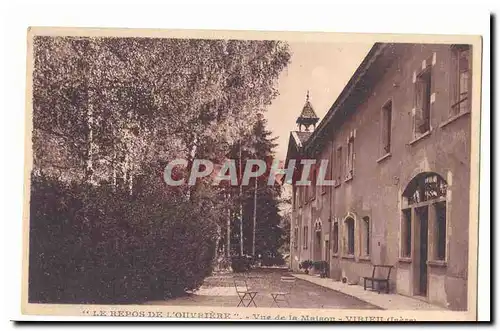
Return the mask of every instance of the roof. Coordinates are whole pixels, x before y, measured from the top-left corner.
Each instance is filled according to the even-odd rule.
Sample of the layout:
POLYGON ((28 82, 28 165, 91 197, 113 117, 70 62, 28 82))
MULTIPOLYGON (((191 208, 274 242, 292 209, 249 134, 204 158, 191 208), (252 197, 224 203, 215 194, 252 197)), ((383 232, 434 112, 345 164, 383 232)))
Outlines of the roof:
POLYGON ((294 139, 296 144, 298 147, 302 147, 304 144, 312 134, 312 132, 294 131, 293 132, 292 130, 291 135, 294 139))
POLYGON ((297 157, 302 153, 302 149, 305 143, 309 138, 312 134, 312 132, 291 131, 290 134, 288 145, 287 153, 285 161, 285 166, 288 166, 288 161, 297 157))
MULTIPOLYGON (((338 126, 342 125, 343 122, 372 92, 373 87, 379 82, 386 71, 404 48, 404 44, 382 43, 375 43, 348 82, 340 94, 321 121, 315 130, 311 132, 304 132, 292 131, 290 135, 287 154, 285 163, 287 166, 289 160, 295 158, 313 154, 321 150, 324 145, 328 140, 327 137, 331 136, 338 126)), ((306 103, 303 108, 301 116, 305 121, 318 120, 307 95, 306 103)))
POLYGON ((304 145, 305 149, 312 152, 320 150, 326 141, 324 138, 330 135, 334 129, 332 123, 336 122, 336 125, 340 125, 350 113, 354 112, 357 108, 371 92, 374 85, 379 82, 385 72, 392 62, 399 55, 399 51, 404 48, 399 46, 404 44, 380 43, 375 43, 352 76, 327 113, 304 145))
POLYGON ((297 121, 298 123, 300 118, 309 119, 318 119, 318 117, 315 112, 309 100, 307 100, 297 121))
MULTIPOLYGON (((290 134, 285 162, 285 168, 289 168, 288 167, 289 160, 299 158, 302 153, 302 149, 304 144, 307 140, 312 134, 312 132, 291 131, 290 134)), ((285 175, 281 179, 281 184, 285 184, 285 175)), ((294 166, 297 167, 297 165, 294 166)))

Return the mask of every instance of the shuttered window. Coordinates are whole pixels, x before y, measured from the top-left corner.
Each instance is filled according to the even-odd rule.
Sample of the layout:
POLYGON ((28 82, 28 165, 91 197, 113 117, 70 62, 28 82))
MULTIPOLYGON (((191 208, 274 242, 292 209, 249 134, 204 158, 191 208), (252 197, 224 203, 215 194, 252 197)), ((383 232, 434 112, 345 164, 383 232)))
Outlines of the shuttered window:
POLYGON ((431 71, 429 66, 428 68, 419 74, 416 80, 415 85, 415 104, 413 118, 413 123, 414 139, 430 130, 430 120, 431 98, 431 71))

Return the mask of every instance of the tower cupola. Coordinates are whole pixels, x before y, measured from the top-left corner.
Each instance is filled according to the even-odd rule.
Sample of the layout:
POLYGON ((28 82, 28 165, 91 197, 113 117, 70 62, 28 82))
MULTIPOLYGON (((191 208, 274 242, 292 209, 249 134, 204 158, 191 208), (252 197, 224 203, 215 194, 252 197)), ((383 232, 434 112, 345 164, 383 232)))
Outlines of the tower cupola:
POLYGON ((300 131, 302 131, 302 126, 304 126, 304 131, 308 132, 311 125, 312 126, 314 131, 316 124, 317 123, 319 119, 316 114, 309 100, 309 91, 307 91, 306 100, 301 113, 299 117, 297 118, 296 123, 298 124, 299 130, 300 131))

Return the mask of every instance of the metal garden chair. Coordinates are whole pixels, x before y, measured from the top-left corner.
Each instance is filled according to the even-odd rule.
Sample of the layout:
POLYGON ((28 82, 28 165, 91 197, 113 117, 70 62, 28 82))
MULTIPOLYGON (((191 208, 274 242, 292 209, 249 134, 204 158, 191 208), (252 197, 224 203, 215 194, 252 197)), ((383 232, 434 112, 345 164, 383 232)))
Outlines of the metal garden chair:
POLYGON ((238 308, 242 305, 245 307, 249 307, 252 303, 256 308, 257 306, 254 300, 258 292, 250 289, 247 284, 247 283, 246 279, 234 279, 234 284, 236 291, 237 294, 240 300, 237 306, 238 308), (249 300, 246 303, 245 300, 249 300))
POLYGON ((280 303, 285 302, 286 302, 288 307, 290 307, 290 304, 288 298, 290 295, 294 286, 296 281, 295 277, 291 277, 283 276, 280 280, 280 291, 270 293, 273 299, 273 303, 271 307, 275 305, 280 308, 280 303))

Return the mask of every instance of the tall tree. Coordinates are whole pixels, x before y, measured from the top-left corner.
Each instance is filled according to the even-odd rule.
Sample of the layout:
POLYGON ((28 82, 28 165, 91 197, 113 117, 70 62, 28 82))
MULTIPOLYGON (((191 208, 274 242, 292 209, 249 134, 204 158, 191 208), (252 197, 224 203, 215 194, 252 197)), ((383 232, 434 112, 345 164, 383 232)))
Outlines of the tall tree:
POLYGON ((115 177, 114 173, 121 172, 121 177, 130 185, 131 178, 141 172, 142 163, 157 159, 170 160, 177 157, 193 158, 201 154, 211 159, 219 159, 227 153, 227 146, 238 140, 255 122, 257 113, 262 111, 277 94, 274 83, 282 69, 287 65, 290 57, 287 44, 277 41, 212 40, 186 39, 135 38, 35 37, 34 102, 34 145, 36 169, 86 181, 93 176, 98 183, 115 177), (47 153, 45 140, 50 140, 51 149, 47 153))
MULTIPOLYGON (((280 226, 281 218, 279 206, 280 202, 281 186, 277 183, 272 186, 267 186, 269 172, 257 178, 253 178, 248 185, 242 186, 240 181, 237 189, 241 191, 240 199, 241 209, 237 214, 239 229, 233 232, 233 239, 236 240, 241 254, 241 245, 243 245, 243 254, 273 258, 279 255, 278 250, 282 243, 282 230, 280 226)), ((274 150, 277 145, 272 134, 266 127, 266 121, 262 115, 258 115, 257 120, 249 134, 241 139, 242 144, 234 144, 228 157, 235 159, 238 165, 241 161, 242 169, 246 169, 246 164, 249 159, 259 159, 267 163, 267 168, 269 168, 274 157, 274 150)))
MULTIPOLYGON (((278 249, 281 245, 282 237, 282 232, 280 226, 281 220, 281 216, 279 212, 279 201, 281 193, 281 186, 277 182, 272 186, 268 186, 269 169, 265 174, 254 180, 253 188, 248 190, 253 193, 246 206, 248 215, 252 216, 251 228, 252 248, 253 255, 273 258, 278 255, 278 249)), ((267 164, 268 169, 270 166, 275 156, 274 151, 277 145, 275 142, 277 138, 272 137, 272 133, 266 127, 266 120, 260 115, 257 121, 253 128, 253 133, 254 139, 252 140, 253 150, 253 157, 260 160, 264 160, 267 164)))
MULTIPOLYGON (((34 175, 43 174, 62 181, 112 187, 115 194, 126 191, 129 196, 164 191, 163 198, 170 199, 189 196, 188 203, 197 208, 210 208, 209 221, 216 223, 217 229, 226 228, 226 237, 236 236, 242 243, 247 233, 234 233, 235 223, 227 220, 228 213, 239 217, 243 227, 245 190, 240 195, 230 189, 215 188, 208 184, 208 179, 200 180, 195 187, 164 187, 162 172, 167 162, 177 158, 200 158, 221 162, 236 143, 249 136, 259 117, 277 94, 275 83, 279 75, 289 62, 290 56, 288 45, 280 41, 218 40, 191 39, 86 37, 59 37, 39 36, 34 39, 33 105, 33 137, 34 175), (225 200, 219 195, 225 193, 231 198, 225 200), (235 207, 242 203, 241 211, 235 207)), ((224 232, 217 231, 215 240, 220 243, 224 232)), ((176 169, 176 174, 185 176, 187 169, 176 169)), ((244 150, 242 159, 249 156, 244 150)), ((234 243, 235 238, 225 238, 234 243)), ((225 247, 228 254, 232 247, 225 247)))

